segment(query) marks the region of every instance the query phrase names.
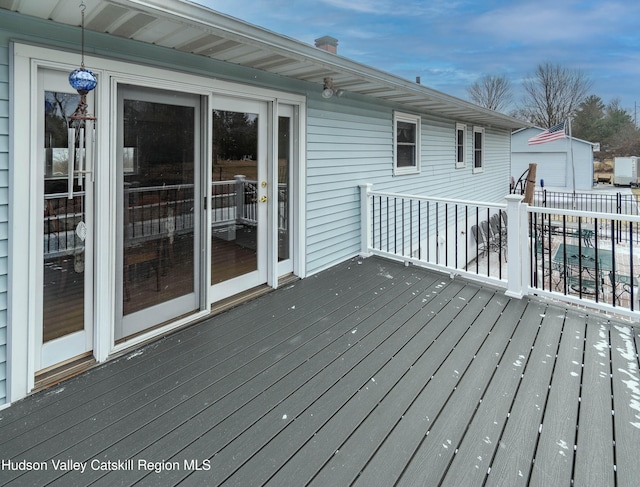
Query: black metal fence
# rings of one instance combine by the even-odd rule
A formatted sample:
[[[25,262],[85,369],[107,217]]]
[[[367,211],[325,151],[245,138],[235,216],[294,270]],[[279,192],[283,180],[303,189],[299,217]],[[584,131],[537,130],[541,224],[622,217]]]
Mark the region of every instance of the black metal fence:
[[[566,297],[586,300],[632,311],[638,310],[640,259],[640,236],[638,230],[639,220],[637,216],[621,216],[611,213],[598,214],[565,210],[547,212],[530,207],[529,218],[529,234],[531,241],[531,287],[544,291],[561,294]]]
[[[639,205],[634,194],[623,194],[619,192],[614,194],[603,194],[595,192],[587,193],[558,192],[553,191],[542,190],[534,192],[534,206],[558,209],[571,209],[579,211],[585,211],[605,213],[614,213],[620,215],[640,215]]]

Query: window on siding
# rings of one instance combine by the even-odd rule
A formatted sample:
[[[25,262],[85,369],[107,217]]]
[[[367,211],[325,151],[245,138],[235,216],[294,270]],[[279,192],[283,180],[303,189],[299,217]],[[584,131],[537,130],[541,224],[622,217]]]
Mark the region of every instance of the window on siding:
[[[485,148],[484,137],[484,127],[474,127],[473,130],[473,172],[475,173],[479,172],[483,172],[484,168],[484,152]]]
[[[399,113],[394,113],[394,131],[395,135],[394,156],[394,175],[417,173],[420,171],[420,117],[415,115]]]
[[[456,168],[462,168],[466,167],[466,125],[458,123],[456,125]]]

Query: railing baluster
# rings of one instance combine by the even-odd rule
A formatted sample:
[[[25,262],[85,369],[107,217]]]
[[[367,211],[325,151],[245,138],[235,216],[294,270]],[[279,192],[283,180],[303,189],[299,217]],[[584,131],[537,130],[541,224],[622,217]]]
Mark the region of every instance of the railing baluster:
[[[630,280],[630,307],[631,311],[634,311],[635,290],[634,279],[635,275],[634,271],[633,256],[633,226],[631,222],[628,222],[629,228],[629,241],[631,242],[629,246],[630,274],[629,272]]]
[[[421,260],[422,258],[422,247],[421,242],[422,244],[421,229],[422,224],[421,215],[421,201],[418,201],[418,259]]]

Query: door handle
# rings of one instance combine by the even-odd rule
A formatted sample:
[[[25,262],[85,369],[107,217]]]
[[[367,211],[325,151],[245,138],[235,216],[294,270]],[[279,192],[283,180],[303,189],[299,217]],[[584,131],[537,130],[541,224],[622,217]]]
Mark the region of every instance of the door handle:
[[[267,200],[267,196],[265,195],[261,197],[259,201],[261,203],[265,203]]]

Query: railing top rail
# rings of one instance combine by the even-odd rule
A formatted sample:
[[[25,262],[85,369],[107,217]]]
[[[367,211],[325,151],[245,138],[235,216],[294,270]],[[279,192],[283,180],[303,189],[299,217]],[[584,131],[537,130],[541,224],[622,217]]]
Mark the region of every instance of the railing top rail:
[[[257,180],[245,179],[239,180],[233,179],[235,180],[229,180],[213,181],[211,182],[212,186],[219,185],[233,185],[239,183],[237,182],[248,183],[256,183],[257,185]]]
[[[527,212],[532,213],[541,213],[565,216],[589,218],[593,219],[622,220],[638,223],[640,223],[640,216],[636,215],[632,215],[615,213],[610,213],[590,211],[574,210],[554,208],[547,207],[533,206],[528,205],[527,208]]]
[[[619,191],[614,193],[583,192],[559,191],[543,189],[538,190],[534,190],[536,195],[541,195],[545,194],[550,195],[560,195],[572,197],[604,198],[608,198],[615,199],[619,196],[623,198],[627,198],[631,199],[634,198],[634,195],[630,193],[623,193]]]
[[[128,187],[123,190],[128,193],[133,193],[154,192],[166,190],[172,190],[189,189],[195,186],[192,184],[173,184],[171,185],[143,186],[144,187]]]
[[[372,196],[383,196],[395,198],[410,199],[422,201],[427,201],[444,203],[457,204],[463,206],[486,207],[502,209],[506,209],[508,204],[502,203],[465,200],[448,198],[422,196],[400,193],[377,191],[372,190],[367,193]]]
[[[44,197],[45,200],[54,199],[68,198],[69,194],[68,192],[63,192],[61,193],[53,193],[45,194]],[[86,192],[82,191],[74,191],[74,196],[79,197],[84,196]]]

